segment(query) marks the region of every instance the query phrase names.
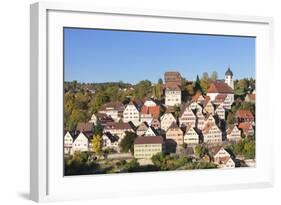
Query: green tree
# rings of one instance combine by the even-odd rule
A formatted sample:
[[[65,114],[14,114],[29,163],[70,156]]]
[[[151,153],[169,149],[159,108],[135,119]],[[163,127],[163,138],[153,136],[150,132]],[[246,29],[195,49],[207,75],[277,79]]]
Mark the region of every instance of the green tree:
[[[158,153],[152,156],[151,161],[152,159],[153,164],[157,167],[161,168],[164,162],[165,158],[165,157],[164,153],[160,152],[161,153]]]
[[[235,120],[235,116],[232,112],[228,112],[227,116],[227,120],[226,121],[228,125],[234,124]]]
[[[180,111],[180,107],[176,105],[174,105],[173,109],[176,119],[179,117]]]
[[[102,134],[103,128],[99,120],[98,119],[97,123],[93,128],[93,133],[94,135],[98,135],[101,136]]]
[[[97,113],[97,112],[102,105],[110,100],[108,96],[104,93],[102,92],[104,91],[98,91],[95,95],[93,99],[92,99],[90,103],[91,111],[95,113]]]
[[[152,93],[152,89],[151,82],[147,80],[143,80],[141,81],[137,84],[134,87],[135,91],[134,89],[134,97],[140,99],[149,96],[147,95]]]
[[[201,145],[197,145],[195,148],[195,152],[196,156],[200,158],[204,157],[204,155],[208,153],[208,152],[207,148]]]
[[[199,92],[197,91],[202,92],[202,88],[201,88],[199,76],[197,75],[194,88],[195,92]]]
[[[83,110],[80,110],[74,109],[71,114],[68,120],[67,121],[66,125],[67,129],[72,131],[75,130],[76,126],[78,122],[85,122],[88,118],[87,112]]]
[[[122,152],[129,152],[129,150],[132,154],[134,150],[134,141],[136,138],[136,137],[135,133],[131,132],[125,132],[125,136],[124,137],[121,141],[119,145],[121,149]]]

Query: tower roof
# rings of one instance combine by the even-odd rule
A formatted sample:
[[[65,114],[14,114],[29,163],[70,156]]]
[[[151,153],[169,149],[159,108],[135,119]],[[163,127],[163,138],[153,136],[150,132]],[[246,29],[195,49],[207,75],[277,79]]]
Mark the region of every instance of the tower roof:
[[[233,76],[233,72],[231,70],[229,66],[225,74],[227,76],[231,75],[230,76],[232,77]]]

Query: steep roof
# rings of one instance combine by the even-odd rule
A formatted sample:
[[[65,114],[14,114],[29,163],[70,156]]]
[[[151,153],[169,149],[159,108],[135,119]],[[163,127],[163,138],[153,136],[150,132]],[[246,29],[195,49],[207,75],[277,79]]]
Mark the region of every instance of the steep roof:
[[[199,97],[202,96],[203,98],[203,95],[199,92],[197,92],[192,98],[193,101],[198,101]]]
[[[160,106],[148,106],[150,107],[146,106],[143,106],[141,110],[141,114],[150,114],[153,116],[151,117],[158,118],[160,114]]]
[[[163,143],[163,139],[162,136],[146,136],[142,137],[137,137],[134,142],[134,144],[161,144]]]
[[[242,129],[244,133],[247,133],[252,126],[251,123],[245,122],[243,122],[239,124],[238,128]]]
[[[225,98],[226,100],[227,95],[225,94],[218,94],[215,98],[215,102],[220,103],[224,102]]]
[[[226,76],[229,75],[232,77],[233,76],[233,72],[231,70],[229,66],[225,74]]]
[[[108,137],[111,142],[114,142],[119,140],[119,137],[117,136],[112,135],[110,132],[105,132],[107,133],[102,134]]]
[[[124,107],[123,103],[119,102],[108,102],[110,103],[105,103],[100,109],[99,111],[106,111],[108,109],[112,109],[120,111],[123,111],[125,109],[125,105]]]
[[[172,122],[172,123],[168,129],[168,130],[171,129],[180,129],[178,125],[174,122]]]
[[[93,125],[93,123],[85,122],[78,122],[76,129],[77,131],[84,132],[91,132],[93,128],[94,123]]]
[[[214,82],[213,82],[207,92],[210,93],[215,93],[228,94],[232,94],[234,93],[233,89],[226,84],[226,83],[218,81]]]

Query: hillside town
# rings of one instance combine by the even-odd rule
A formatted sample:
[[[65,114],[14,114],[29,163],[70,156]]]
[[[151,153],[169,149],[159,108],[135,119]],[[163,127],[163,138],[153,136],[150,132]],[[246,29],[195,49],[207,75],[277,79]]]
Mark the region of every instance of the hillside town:
[[[117,87],[107,87],[110,85],[92,85],[83,84],[79,86],[75,83],[65,85],[65,98],[64,147],[65,175],[86,174],[120,173],[129,172],[179,170],[218,168],[224,169],[228,168],[249,167],[255,167],[255,80],[234,80],[232,71],[229,67],[224,74],[224,79],[218,79],[217,73],[211,79],[205,75],[200,80],[198,75],[196,81],[188,81],[177,71],[164,72],[164,80],[160,79],[158,83],[146,85],[146,80],[137,86],[120,82]],[[102,93],[108,90],[112,93],[107,97]]]

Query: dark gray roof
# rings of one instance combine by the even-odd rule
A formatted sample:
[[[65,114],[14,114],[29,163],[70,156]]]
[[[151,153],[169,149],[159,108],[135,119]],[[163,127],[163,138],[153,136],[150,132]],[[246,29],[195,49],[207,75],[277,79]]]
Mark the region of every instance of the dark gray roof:
[[[231,68],[229,66],[225,74],[226,75],[228,75],[233,76],[233,72],[229,69]]]

